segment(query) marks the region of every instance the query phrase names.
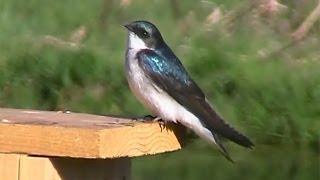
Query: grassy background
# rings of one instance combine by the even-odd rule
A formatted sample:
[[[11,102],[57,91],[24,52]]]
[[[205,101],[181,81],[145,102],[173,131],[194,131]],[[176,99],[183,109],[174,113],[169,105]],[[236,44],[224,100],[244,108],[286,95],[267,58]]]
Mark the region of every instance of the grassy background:
[[[127,5],[122,5],[118,2],[104,2],[100,0],[84,1],[60,0],[53,1],[45,0],[31,0],[22,2],[17,0],[1,0],[0,8],[0,107],[7,107],[55,110],[68,109],[72,111],[105,114],[139,115],[148,113],[133,96],[128,88],[123,72],[126,32],[120,24],[138,19],[150,20],[158,26],[167,42],[181,59],[190,73],[202,88],[218,110],[229,122],[252,138],[256,145],[254,151],[248,151],[231,143],[227,145],[233,158],[238,162],[234,165],[228,162],[208,145],[200,140],[194,140],[182,151],[149,157],[137,158],[133,161],[133,179],[313,179],[319,179],[320,93],[320,70],[319,36],[320,24],[316,23],[307,38],[302,42],[282,51],[275,56],[266,56],[262,55],[280,48],[290,41],[290,35],[317,4],[316,0],[301,5],[302,0],[282,1],[287,8],[276,15],[270,16],[263,14],[260,8],[242,11],[248,5],[235,0],[221,1],[178,1],[177,6],[173,6],[171,1],[158,1],[136,0]],[[85,25],[88,34],[81,42],[81,48],[75,49],[46,42],[44,36],[51,35],[66,42],[76,29]],[[227,18],[211,25],[206,25],[206,18],[214,8],[219,8]]]

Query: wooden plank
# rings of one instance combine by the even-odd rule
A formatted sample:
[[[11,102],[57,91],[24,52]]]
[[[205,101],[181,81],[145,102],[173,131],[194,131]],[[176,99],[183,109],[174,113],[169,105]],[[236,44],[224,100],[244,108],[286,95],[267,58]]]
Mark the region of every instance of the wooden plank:
[[[21,155],[20,159],[19,176],[19,180],[56,180],[61,179],[59,174],[55,168],[54,167],[49,158],[43,157],[34,157],[26,155]]]
[[[105,158],[132,157],[177,150],[181,148],[180,137],[176,135],[180,131],[174,128],[177,126],[167,126],[170,128],[162,131],[158,123],[138,123],[129,119],[118,118],[78,113],[72,113],[68,114],[55,112],[12,109],[0,109],[0,152],[11,153],[20,153],[36,155],[51,156],[61,156],[91,158]]]
[[[44,157],[37,157],[22,155],[20,161],[19,176],[19,180],[93,180],[106,180],[104,179],[113,180],[130,180],[131,175],[130,168],[131,164],[129,158],[110,159],[105,160],[99,159],[93,159],[71,158],[54,157],[50,158]]]
[[[1,154],[0,152],[0,179],[5,180],[18,180],[19,176],[19,171],[18,173],[19,167],[19,163],[20,155],[12,154]]]
[[[181,136],[179,130],[171,126],[167,126],[170,127],[161,131],[161,129],[158,124],[151,123],[144,124],[139,128],[126,128],[118,129],[102,130],[100,133],[100,138],[101,142],[110,142],[108,143],[101,143],[100,150],[100,156],[104,158],[112,156],[113,157],[121,157],[130,156],[128,157],[140,156],[165,152],[175,150],[175,148],[181,148],[181,141],[176,136]],[[114,136],[118,134],[122,138],[115,138],[118,140],[114,141]],[[111,148],[113,147],[122,147],[120,148]]]

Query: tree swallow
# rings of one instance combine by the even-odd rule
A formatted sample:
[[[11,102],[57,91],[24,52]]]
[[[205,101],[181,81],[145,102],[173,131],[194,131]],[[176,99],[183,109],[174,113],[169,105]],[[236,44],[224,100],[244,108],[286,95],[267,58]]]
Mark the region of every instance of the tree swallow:
[[[166,122],[180,123],[193,131],[202,138],[212,144],[216,144],[219,150],[228,160],[232,161],[227,151],[221,142],[220,137],[226,138],[244,147],[251,148],[255,145],[246,137],[231,127],[215,112],[205,96],[203,92],[190,76],[180,61],[165,42],[156,26],[149,22],[145,21],[135,21],[128,24],[124,25],[128,30],[128,37],[126,55],[125,61],[126,75],[130,88],[139,101],[153,113]]]

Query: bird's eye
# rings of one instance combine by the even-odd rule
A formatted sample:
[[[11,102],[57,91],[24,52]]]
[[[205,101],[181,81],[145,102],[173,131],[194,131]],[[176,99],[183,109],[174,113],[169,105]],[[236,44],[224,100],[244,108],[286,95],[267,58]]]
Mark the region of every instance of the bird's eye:
[[[149,38],[150,37],[148,32],[144,30],[141,30],[140,35],[142,38]]]

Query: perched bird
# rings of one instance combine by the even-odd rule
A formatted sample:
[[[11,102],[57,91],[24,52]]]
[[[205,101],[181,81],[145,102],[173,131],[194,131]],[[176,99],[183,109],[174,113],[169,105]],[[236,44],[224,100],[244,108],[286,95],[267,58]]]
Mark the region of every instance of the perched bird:
[[[128,37],[125,61],[126,75],[130,88],[139,101],[155,115],[159,117],[166,122],[180,123],[193,131],[199,136],[212,144],[216,144],[221,153],[229,160],[232,161],[227,151],[221,142],[220,137],[226,138],[242,146],[249,148],[253,147],[253,143],[246,137],[231,127],[215,112],[205,96],[203,92],[190,76],[180,61],[165,42],[156,26],[149,22],[145,21],[135,21],[125,25],[128,31]]]

